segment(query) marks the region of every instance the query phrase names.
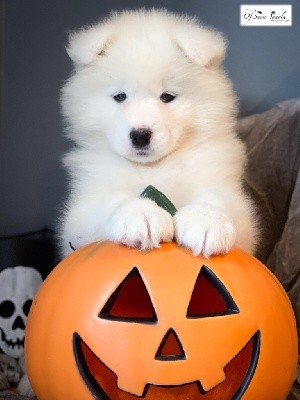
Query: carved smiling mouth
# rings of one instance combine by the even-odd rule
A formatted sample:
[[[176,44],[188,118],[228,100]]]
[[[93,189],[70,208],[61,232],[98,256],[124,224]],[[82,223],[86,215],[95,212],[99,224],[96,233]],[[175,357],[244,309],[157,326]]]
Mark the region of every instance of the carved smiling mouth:
[[[117,376],[98,358],[77,333],[73,333],[73,349],[78,369],[82,377],[92,394],[99,400],[111,400],[115,399],[130,400],[135,400],[142,398],[149,400],[171,400],[175,399],[182,400],[214,400],[222,398],[222,400],[240,400],[249,385],[255,371],[258,360],[260,347],[260,333],[258,330],[241,350],[224,368],[226,379],[208,392],[204,391],[199,381],[185,383],[181,385],[159,385],[147,384],[141,397],[132,394],[119,389],[117,385]]]

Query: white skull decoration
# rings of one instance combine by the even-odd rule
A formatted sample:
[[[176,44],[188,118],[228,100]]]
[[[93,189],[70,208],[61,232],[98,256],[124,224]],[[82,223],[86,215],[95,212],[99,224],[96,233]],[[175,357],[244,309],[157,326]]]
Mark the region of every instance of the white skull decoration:
[[[17,267],[7,268],[0,272],[0,347],[2,351],[11,357],[18,358],[22,356],[24,351],[24,346],[25,326],[32,301],[38,289],[42,282],[42,278],[40,273],[32,267],[16,266]]]

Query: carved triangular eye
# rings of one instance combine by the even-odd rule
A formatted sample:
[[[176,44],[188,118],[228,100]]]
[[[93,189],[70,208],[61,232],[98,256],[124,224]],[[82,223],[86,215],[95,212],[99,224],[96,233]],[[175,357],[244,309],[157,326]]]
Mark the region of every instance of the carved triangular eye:
[[[125,278],[109,298],[99,315],[100,318],[105,319],[118,321],[142,323],[157,323],[157,318],[151,299],[140,274],[136,266]]]
[[[213,272],[207,267],[203,266],[199,274],[195,284],[187,312],[187,318],[201,318],[205,317],[226,315],[238,313],[239,309],[226,288]]]

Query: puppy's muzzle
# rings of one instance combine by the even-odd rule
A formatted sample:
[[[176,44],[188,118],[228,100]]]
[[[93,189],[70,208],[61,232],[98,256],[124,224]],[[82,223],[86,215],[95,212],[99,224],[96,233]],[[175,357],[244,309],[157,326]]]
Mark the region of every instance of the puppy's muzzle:
[[[135,130],[135,129],[130,132],[130,137],[133,147],[135,147],[137,149],[142,149],[148,146],[149,146],[151,139],[152,133],[150,130],[146,129],[139,129]]]

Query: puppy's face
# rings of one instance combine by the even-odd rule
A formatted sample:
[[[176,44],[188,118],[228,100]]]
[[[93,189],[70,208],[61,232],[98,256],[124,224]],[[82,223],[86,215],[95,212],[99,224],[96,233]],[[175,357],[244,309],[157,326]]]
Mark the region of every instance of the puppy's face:
[[[101,127],[113,151],[134,162],[145,163],[156,161],[171,153],[182,143],[194,124],[191,101],[192,95],[188,93],[191,86],[185,77],[186,68],[191,69],[187,64],[184,69],[172,66],[173,60],[159,60],[150,53],[140,48],[140,53],[137,49],[132,53],[115,51],[111,48],[111,53],[108,52],[106,60],[98,60],[99,64],[95,66],[95,70],[103,68],[110,73],[109,84],[102,88],[101,102],[103,112],[93,116],[94,121],[98,120],[98,126]],[[185,64],[184,56],[179,53],[177,63],[182,57],[181,64]]]
[[[224,75],[213,62],[216,50],[205,59],[203,50],[202,62],[193,60],[196,56],[188,53],[184,40],[177,31],[177,40],[171,32],[170,25],[166,29],[166,20],[161,21],[162,14],[148,14],[141,25],[141,14],[133,13],[131,17],[136,21],[130,30],[130,21],[122,16],[117,17],[106,27],[101,24],[75,35],[68,52],[76,63],[77,70],[64,87],[62,94],[63,112],[71,124],[72,130],[71,137],[84,146],[96,147],[108,143],[111,150],[131,161],[141,163],[155,162],[167,156],[188,140],[193,140],[199,129],[205,137],[205,132],[212,129],[209,122],[216,121],[216,117],[222,113],[221,105],[227,103],[223,99],[231,96],[229,85]],[[88,54],[86,48],[92,45],[95,53],[98,35],[102,35],[96,29],[106,31],[106,36],[96,54]],[[151,29],[151,22],[154,26],[155,30]],[[205,40],[214,40],[208,36]],[[198,27],[194,27],[198,35]],[[86,47],[82,49],[82,41]],[[96,30],[91,34],[92,29]]]
[[[182,106],[181,92],[172,88],[165,88],[161,81],[152,86],[148,82],[144,82],[144,88],[138,88],[128,85],[117,90],[112,93],[108,101],[115,104],[110,104],[114,117],[107,121],[107,127],[105,131],[107,138],[113,150],[119,154],[132,161],[143,163],[152,162],[162,158],[175,150],[175,148],[183,141],[185,133],[189,130],[189,124],[186,120],[184,114],[179,112]],[[143,79],[147,79],[146,75]]]

